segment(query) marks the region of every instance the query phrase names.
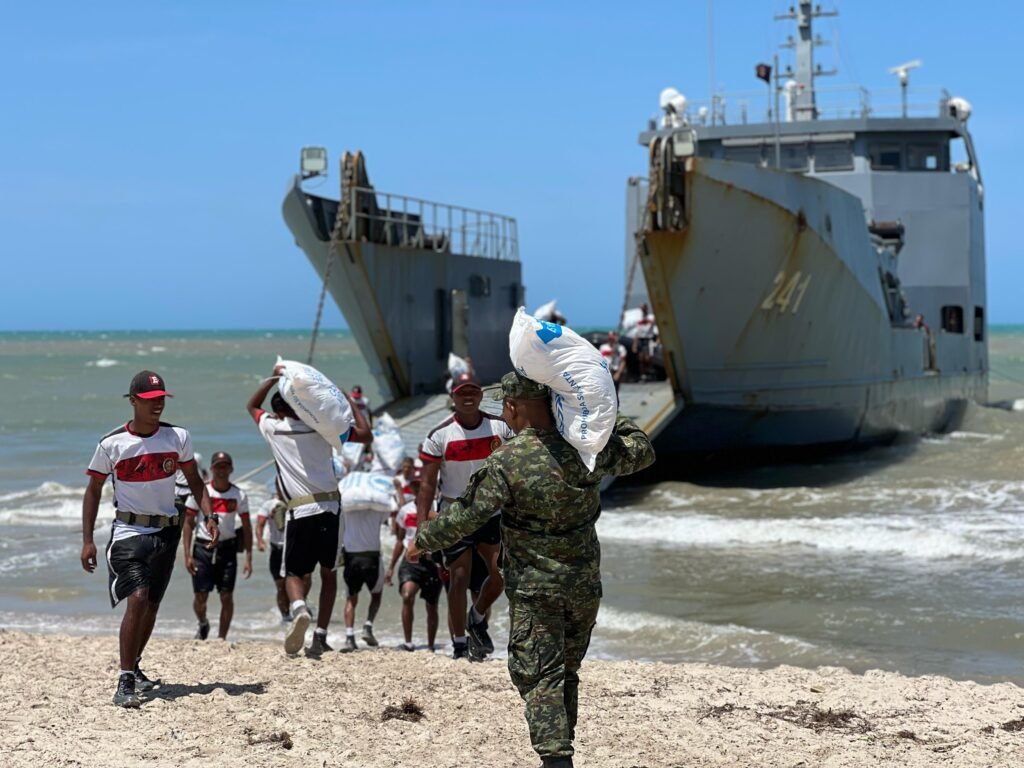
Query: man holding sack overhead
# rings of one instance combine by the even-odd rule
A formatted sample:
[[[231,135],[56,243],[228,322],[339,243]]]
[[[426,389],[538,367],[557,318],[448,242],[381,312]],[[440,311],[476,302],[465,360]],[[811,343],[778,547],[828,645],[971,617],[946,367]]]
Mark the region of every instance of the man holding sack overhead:
[[[270,379],[265,380],[248,401],[247,408],[271,450],[277,467],[277,492],[286,506],[282,573],[291,607],[292,620],[285,637],[285,651],[292,655],[302,649],[311,617],[304,598],[304,580],[319,563],[321,579],[317,624],[309,654],[317,656],[332,648],[327,644],[327,630],[337,594],[337,567],[341,546],[340,523],[340,496],[333,463],[332,447],[340,449],[345,442],[372,443],[373,435],[365,417],[352,403],[350,398],[313,367],[299,363],[279,360]],[[279,379],[279,390],[271,399],[272,415],[265,412],[262,407],[267,395]]]

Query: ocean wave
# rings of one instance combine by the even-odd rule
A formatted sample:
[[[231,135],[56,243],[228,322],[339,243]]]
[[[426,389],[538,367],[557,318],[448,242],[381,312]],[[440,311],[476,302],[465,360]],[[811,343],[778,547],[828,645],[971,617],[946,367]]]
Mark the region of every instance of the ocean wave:
[[[814,517],[765,519],[726,517],[704,514],[669,515],[639,512],[622,512],[603,515],[597,527],[602,540],[624,542],[672,548],[776,548],[780,546],[809,548],[823,552],[880,555],[898,554],[903,557],[926,560],[965,559],[988,561],[1015,561],[1024,559],[1024,513],[1015,513],[998,516],[979,516],[974,519],[898,514],[884,516],[856,515],[833,518]]]
[[[1024,481],[990,480],[931,486],[896,486],[886,481],[828,487],[791,487],[760,489],[709,489],[699,486],[688,486],[681,490],[677,484],[657,488],[644,499],[629,506],[649,510],[696,510],[737,511],[762,510],[766,512],[816,510],[827,508],[883,514],[893,510],[929,512],[959,511],[967,515],[979,512],[999,512],[1024,508]],[[630,508],[607,505],[606,510],[627,510]]]
[[[664,651],[673,657],[702,662],[756,664],[784,656],[787,663],[798,663],[802,659],[818,658],[822,650],[819,646],[797,637],[731,623],[715,624],[644,612],[627,611],[606,605],[601,606],[594,633],[600,656],[621,657],[617,649],[618,643],[627,642],[635,649],[638,632],[644,638],[643,653],[655,659]]]
[[[85,366],[90,367],[105,368],[120,365],[118,360],[107,358],[102,358],[98,360],[87,362]]]

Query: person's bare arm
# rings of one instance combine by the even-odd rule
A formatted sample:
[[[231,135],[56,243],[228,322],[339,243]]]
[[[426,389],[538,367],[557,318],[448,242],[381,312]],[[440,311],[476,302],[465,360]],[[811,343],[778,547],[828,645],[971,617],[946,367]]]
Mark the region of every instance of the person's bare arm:
[[[243,568],[243,574],[244,578],[249,578],[252,573],[252,529],[251,522],[248,516],[242,517],[242,525],[243,547],[245,554],[245,562]]]
[[[398,529],[395,533],[396,537],[396,541],[393,548],[390,563],[385,573],[385,584],[391,586],[395,567],[399,560],[404,549],[404,542],[403,544],[404,533],[404,529]]]
[[[95,571],[97,564],[97,552],[94,540],[94,529],[102,493],[102,489],[107,477],[103,476],[90,475],[88,484],[83,497],[82,516],[83,525],[82,529],[83,539],[83,544],[80,557],[83,569],[87,572],[91,573]]]
[[[280,374],[280,370],[281,366],[275,366],[273,376],[263,381],[258,388],[249,399],[246,405],[247,410],[251,417],[255,420],[259,411],[261,410],[264,402],[268,394],[277,382],[277,378]]]
[[[196,517],[196,511],[188,509],[185,514],[185,519],[182,528],[182,541],[185,567],[190,574],[195,575],[195,568],[192,555],[193,532],[195,527]]]
[[[421,486],[416,498],[417,512],[417,526],[423,526],[431,517],[431,511],[436,494],[438,477],[440,466],[440,462],[424,461]]]
[[[355,423],[352,427],[347,441],[356,443],[369,444],[373,443],[373,436],[372,429],[361,409],[357,407],[353,400],[348,394],[343,392],[351,408]]]

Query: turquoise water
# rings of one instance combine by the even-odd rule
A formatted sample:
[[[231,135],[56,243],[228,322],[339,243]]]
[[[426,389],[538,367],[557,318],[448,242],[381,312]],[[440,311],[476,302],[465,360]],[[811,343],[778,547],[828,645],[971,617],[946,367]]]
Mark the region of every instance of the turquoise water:
[[[600,527],[606,595],[592,649],[597,656],[769,666],[781,663],[895,669],[910,674],[939,674],[982,681],[1009,680],[1024,684],[1020,663],[1024,642],[1024,493],[1024,413],[1012,409],[1024,405],[1024,326],[991,328],[991,398],[1007,408],[972,407],[959,431],[808,464],[766,467],[641,488],[617,488],[606,496]],[[268,452],[245,411],[245,401],[280,356],[305,360],[309,333],[276,330],[245,332],[0,333],[0,608],[0,627],[77,632],[114,632],[121,616],[107,604],[105,574],[84,574],[78,561],[84,469],[100,436],[130,418],[123,394],[134,372],[149,367],[162,373],[174,395],[163,418],[189,428],[200,453],[228,450],[240,474],[266,461]],[[265,556],[257,552],[254,577],[238,584],[233,637],[277,639],[280,633]],[[376,406],[381,398],[348,332],[329,331],[318,340],[316,364],[343,387],[361,384]],[[193,631],[190,581],[178,568],[156,629],[164,635],[189,636]],[[376,627],[385,644],[399,641],[398,596],[389,589]],[[256,503],[267,496],[267,474],[242,484]],[[106,542],[111,508],[104,503],[96,543]],[[507,624],[499,608],[494,625],[498,643],[505,641]]]

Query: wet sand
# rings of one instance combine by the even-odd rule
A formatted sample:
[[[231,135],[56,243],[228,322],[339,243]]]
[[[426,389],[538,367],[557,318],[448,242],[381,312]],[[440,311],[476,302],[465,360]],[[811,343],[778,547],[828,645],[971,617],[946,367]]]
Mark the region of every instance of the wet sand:
[[[383,650],[331,654],[321,661],[285,657],[279,645],[253,642],[232,643],[153,639],[143,668],[166,681],[136,710],[120,710],[110,703],[117,674],[116,637],[40,635],[0,631],[0,753],[4,766],[215,766],[495,766],[536,766],[519,700],[501,660],[474,665],[424,653]],[[588,660],[583,667],[576,765],[623,768],[683,766],[1010,766],[1024,764],[1024,689],[1008,683],[987,686],[935,677],[909,678],[885,671],[856,675],[835,667],[812,670],[784,667],[764,671],[697,664],[672,665]]]

